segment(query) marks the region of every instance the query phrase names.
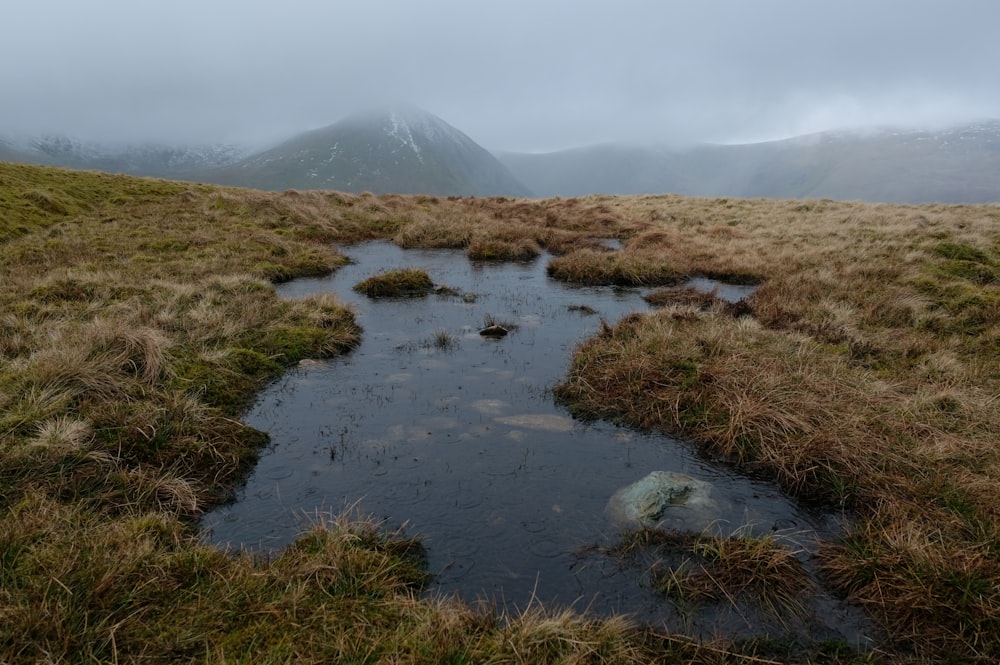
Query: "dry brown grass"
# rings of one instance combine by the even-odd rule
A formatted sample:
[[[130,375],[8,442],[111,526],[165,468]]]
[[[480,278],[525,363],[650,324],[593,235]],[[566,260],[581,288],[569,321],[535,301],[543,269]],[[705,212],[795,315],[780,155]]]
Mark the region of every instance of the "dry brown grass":
[[[703,644],[541,609],[519,617],[414,598],[423,572],[409,567],[408,548],[341,523],[306,538],[278,564],[222,555],[197,544],[189,519],[210,502],[221,500],[252,461],[263,439],[233,418],[263,382],[300,358],[340,353],[358,339],[351,313],[327,296],[282,303],[269,283],[333,270],[344,261],[329,243],[393,237],[404,246],[471,247],[475,241],[547,249],[590,283],[656,284],[695,274],[762,282],[745,312],[680,303],[612,325],[580,348],[560,395],[583,415],[621,418],[639,426],[674,430],[759,472],[767,472],[802,498],[849,509],[855,519],[842,541],[824,544],[823,565],[833,584],[882,623],[894,659],[984,661],[1000,647],[1000,519],[995,498],[1000,492],[1000,408],[1000,208],[993,206],[889,206],[823,201],[738,201],[656,197],[589,197],[562,200],[444,199],[292,191],[276,194],[0,164],[0,270],[0,487],[0,603],[3,658],[10,661],[176,659],[327,661],[345,653],[355,660],[411,662],[762,662],[754,646]],[[624,248],[608,252],[599,238],[617,238]]]
[[[696,536],[685,539],[679,553],[667,559],[658,560],[653,567],[654,584],[659,590],[683,604],[725,603],[737,608],[745,604],[753,607],[779,622],[792,624],[808,616],[808,602],[813,585],[794,552],[778,543],[773,537],[756,538],[738,533],[726,538],[706,535]]]
[[[415,541],[354,516],[323,521],[273,562],[225,554],[199,543],[194,517],[206,506],[225,498],[254,459],[265,438],[234,419],[261,384],[301,358],[339,354],[356,342],[359,332],[349,311],[329,294],[288,302],[277,300],[270,282],[334,269],[344,261],[328,244],[391,236],[426,212],[417,199],[297,191],[278,195],[0,164],[1,242],[0,307],[0,661],[13,662],[251,661],[256,662],[540,662],[555,647],[565,660],[626,662],[615,653],[638,654],[641,663],[655,658],[632,629],[616,638],[616,622],[592,622],[563,615],[558,639],[543,620],[535,631],[527,620],[470,610],[456,603],[419,601],[415,594],[426,578]],[[528,660],[518,650],[521,642],[550,644]],[[448,201],[453,211],[478,215],[473,205]],[[603,650],[607,640],[620,640],[621,652]]]
[[[428,273],[424,269],[410,268],[389,270],[370,277],[354,285],[353,290],[373,298],[394,297],[416,297],[428,295],[433,290],[434,285]]]
[[[579,348],[571,374],[557,392],[582,415],[620,418],[639,426],[679,431],[742,465],[772,474],[790,491],[809,500],[847,507],[858,516],[843,544],[829,543],[825,563],[837,587],[880,619],[894,642],[927,654],[965,653],[973,661],[999,646],[989,635],[1000,634],[1000,598],[987,590],[1000,586],[1000,523],[994,498],[1000,490],[1000,451],[995,444],[1000,427],[1000,279],[994,278],[1000,261],[1000,207],[888,206],[828,202],[714,201],[645,196],[621,201],[636,218],[656,218],[656,227],[632,237],[623,251],[653,251],[683,274],[756,276],[764,282],[749,302],[751,317],[735,318],[700,303],[677,303],[650,314],[627,318]]]
[[[673,284],[679,281],[680,273],[657,251],[633,251],[609,252],[585,248],[557,257],[550,262],[547,269],[549,276],[559,280],[578,284],[597,285],[646,286],[659,286]]]

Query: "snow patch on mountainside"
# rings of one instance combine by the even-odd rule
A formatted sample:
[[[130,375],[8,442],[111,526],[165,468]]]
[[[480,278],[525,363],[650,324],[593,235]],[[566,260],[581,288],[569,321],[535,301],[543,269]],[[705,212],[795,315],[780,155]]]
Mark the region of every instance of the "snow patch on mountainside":
[[[423,158],[419,147],[415,142],[408,123],[395,112],[390,112],[389,117],[391,128],[389,131],[389,135],[395,138],[413,151],[420,162],[423,163]]]
[[[479,145],[464,133],[441,119],[418,108],[411,107],[393,110],[390,113],[407,126],[412,135],[423,137],[429,144],[457,144],[467,149],[480,149]]]

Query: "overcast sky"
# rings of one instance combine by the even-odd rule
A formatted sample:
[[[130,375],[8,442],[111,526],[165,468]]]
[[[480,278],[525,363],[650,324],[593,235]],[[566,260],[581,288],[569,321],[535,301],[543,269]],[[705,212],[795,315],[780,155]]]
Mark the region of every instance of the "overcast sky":
[[[0,136],[59,132],[79,138],[195,142],[268,142],[332,123],[357,110],[399,101],[413,103],[439,116],[491,150],[544,151],[609,141],[738,142],[771,139],[834,128],[870,125],[940,125],[1000,116],[1000,3],[995,0],[620,0],[601,2],[581,0],[281,0],[4,0],[0,46]]]

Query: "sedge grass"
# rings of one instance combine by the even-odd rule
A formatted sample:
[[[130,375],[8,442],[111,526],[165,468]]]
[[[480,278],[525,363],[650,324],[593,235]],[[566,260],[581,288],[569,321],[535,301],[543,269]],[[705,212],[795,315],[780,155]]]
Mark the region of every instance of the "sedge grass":
[[[351,313],[330,296],[284,302],[269,283],[334,270],[346,260],[330,245],[379,238],[467,247],[477,238],[529,241],[560,255],[552,274],[584,283],[667,284],[694,274],[761,282],[741,315],[676,303],[608,326],[578,349],[566,380],[555,392],[578,413],[673,431],[776,480],[805,500],[848,510],[853,519],[842,541],[822,544],[823,568],[831,584],[881,623],[887,660],[986,662],[1000,647],[1000,555],[998,409],[1000,349],[1000,209],[996,206],[890,206],[824,201],[739,201],[660,196],[529,201],[499,198],[439,199],[305,192],[275,194],[0,163],[0,269],[0,487],[5,511],[0,516],[0,658],[9,662],[171,660],[485,662],[761,662],[758,647],[720,640],[706,643],[549,610],[513,615],[416,597],[424,575],[410,545],[384,544],[404,537],[338,523],[270,562],[201,546],[193,519],[207,506],[228,497],[266,439],[235,419],[260,386],[299,359],[340,354],[359,339]],[[596,240],[621,239],[623,248],[609,253]],[[828,662],[848,662],[854,657],[837,652]]]
[[[804,599],[808,593],[810,584],[807,574],[793,552],[777,543],[773,537],[755,538],[743,535],[736,535],[726,538],[703,536],[692,541],[689,550],[691,557],[674,566],[656,568],[654,584],[664,593],[686,602],[723,601],[733,603],[746,599],[774,618],[784,620],[805,614]]]
[[[324,520],[273,561],[219,551],[200,542],[194,519],[204,508],[229,496],[267,438],[235,419],[259,386],[299,359],[339,354],[357,342],[359,331],[350,312],[329,295],[281,302],[268,282],[334,269],[345,261],[328,245],[397,233],[410,201],[318,193],[271,194],[0,164],[0,192],[4,200],[2,269],[10,278],[0,283],[3,341],[0,349],[0,660],[7,662],[265,661],[324,662],[396,660],[526,662],[508,640],[504,622],[453,603],[420,601],[415,595],[427,579],[417,542],[357,516]],[[593,654],[591,623],[566,617],[560,654]],[[638,631],[619,636],[626,654],[644,653],[644,662],[655,661]]]
[[[551,277],[566,282],[589,285],[656,286],[676,284],[681,276],[657,253],[648,251],[634,252],[608,252],[585,248],[556,258],[548,264],[547,272]]]
[[[681,611],[704,613],[706,607],[725,607],[739,613],[751,628],[755,619],[767,620],[779,629],[784,628],[792,639],[792,625],[799,634],[807,630],[810,619],[809,603],[814,591],[815,584],[798,558],[798,553],[779,541],[775,534],[753,535],[749,524],[726,536],[706,531],[702,533],[658,528],[644,528],[623,532],[614,545],[596,548],[626,565],[640,564],[648,570],[649,584],[669,598]]]
[[[437,329],[434,333],[431,339],[429,340],[428,345],[441,350],[453,350],[459,346],[459,338],[447,330],[443,329]]]
[[[998,289],[991,272],[1000,248],[1000,208],[930,206],[918,208],[822,202],[716,202],[650,197],[621,203],[640,209],[661,207],[659,231],[642,231],[629,246],[658,247],[661,258],[686,273],[756,275],[764,281],[739,318],[697,302],[669,304],[656,312],[626,318],[577,348],[571,372],[555,393],[580,416],[613,418],[637,426],[678,432],[756,472],[767,473],[803,500],[841,507],[856,516],[843,543],[828,543],[823,563],[835,588],[865,608],[885,629],[888,643],[900,651],[977,662],[998,648],[1000,605],[994,590],[1000,583],[997,547],[1000,522],[993,497],[1000,488],[1000,455],[994,444],[1000,427],[995,395],[1000,394]],[[723,219],[733,233],[714,232]]]
[[[425,270],[413,268],[403,268],[390,270],[368,278],[354,285],[353,289],[372,298],[405,297],[418,297],[428,295],[434,288],[433,282]]]

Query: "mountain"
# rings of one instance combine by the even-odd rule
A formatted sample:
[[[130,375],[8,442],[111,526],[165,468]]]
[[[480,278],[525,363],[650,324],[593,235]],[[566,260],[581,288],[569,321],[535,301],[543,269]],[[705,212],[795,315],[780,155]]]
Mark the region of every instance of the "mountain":
[[[235,162],[247,153],[241,147],[229,145],[174,146],[150,143],[134,144],[109,144],[81,141],[61,135],[48,135],[17,140],[0,138],[0,160],[58,166],[80,169],[95,170],[133,175],[163,177],[182,177],[193,172],[220,167]]]
[[[273,148],[252,154],[236,146],[104,145],[55,136],[14,139],[0,137],[0,160],[72,167],[275,190],[315,188],[357,192],[492,196],[578,196],[592,193],[619,194],[677,193],[694,196],[760,198],[824,198],[895,203],[967,203],[1000,202],[1000,121],[988,121],[933,131],[889,129],[825,132],[783,140],[741,145],[699,145],[685,149],[607,144],[544,154],[490,153],[460,131],[435,116],[414,107],[354,115],[327,127],[300,134]]]
[[[545,154],[498,153],[498,159],[539,196],[574,196],[592,193],[621,194],[673,193],[712,197],[824,198],[896,203],[976,203],[1000,201],[1000,121],[989,121],[934,131],[879,130],[826,132],[779,141],[739,145],[703,145],[683,150],[604,145]]]
[[[494,156],[463,133],[437,117],[418,109],[409,108],[354,115],[327,127],[302,134],[274,148],[247,158],[227,167],[198,174],[200,179],[214,183],[277,190],[292,188],[311,189],[329,189],[352,192],[486,196],[491,195],[528,196],[532,194]]]

